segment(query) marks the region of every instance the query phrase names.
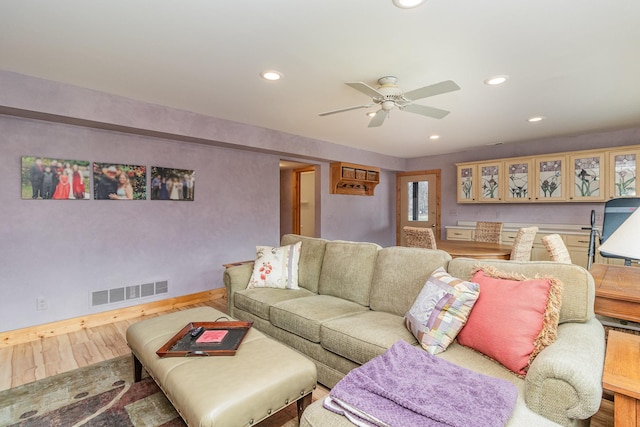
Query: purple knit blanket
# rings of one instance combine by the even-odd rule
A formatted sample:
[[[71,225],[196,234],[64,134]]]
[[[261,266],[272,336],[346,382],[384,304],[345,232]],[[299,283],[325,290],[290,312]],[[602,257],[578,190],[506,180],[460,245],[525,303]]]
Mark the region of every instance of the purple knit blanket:
[[[514,409],[517,397],[517,387],[508,381],[484,375],[458,366],[400,340],[386,352],[347,374],[329,393],[330,400],[324,404],[330,410],[357,418],[360,425],[415,426],[496,427],[505,425]]]

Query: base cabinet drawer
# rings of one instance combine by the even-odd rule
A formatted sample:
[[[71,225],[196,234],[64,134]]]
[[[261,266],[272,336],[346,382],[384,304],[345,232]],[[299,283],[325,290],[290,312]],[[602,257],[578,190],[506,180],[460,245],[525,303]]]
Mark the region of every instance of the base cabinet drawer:
[[[456,229],[447,229],[446,236],[446,240],[465,240],[467,241],[474,240],[474,230]]]

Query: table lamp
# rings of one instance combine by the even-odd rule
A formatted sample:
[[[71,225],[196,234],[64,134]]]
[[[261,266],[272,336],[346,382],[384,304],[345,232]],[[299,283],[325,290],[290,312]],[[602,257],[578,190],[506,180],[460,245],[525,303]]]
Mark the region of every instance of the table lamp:
[[[599,246],[598,250],[604,256],[613,256],[625,259],[625,265],[630,266],[632,260],[640,260],[640,242],[638,241],[640,237],[640,209],[636,209],[607,239],[603,244]]]

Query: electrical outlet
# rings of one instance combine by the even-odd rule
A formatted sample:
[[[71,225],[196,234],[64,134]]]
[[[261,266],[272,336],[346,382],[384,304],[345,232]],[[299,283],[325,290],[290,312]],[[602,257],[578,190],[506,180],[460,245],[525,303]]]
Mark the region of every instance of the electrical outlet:
[[[42,311],[47,309],[48,307],[48,302],[46,298],[42,297],[38,297],[36,300],[36,308],[38,311]]]

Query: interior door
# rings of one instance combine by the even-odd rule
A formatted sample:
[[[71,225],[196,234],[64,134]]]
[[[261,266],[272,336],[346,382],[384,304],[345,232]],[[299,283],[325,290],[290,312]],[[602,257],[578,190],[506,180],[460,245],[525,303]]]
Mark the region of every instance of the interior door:
[[[404,246],[406,244],[402,230],[404,226],[429,227],[433,229],[436,239],[440,239],[440,170],[432,170],[428,171],[422,171],[398,173],[396,177],[396,186],[397,216],[396,220],[397,228],[397,245]]]

